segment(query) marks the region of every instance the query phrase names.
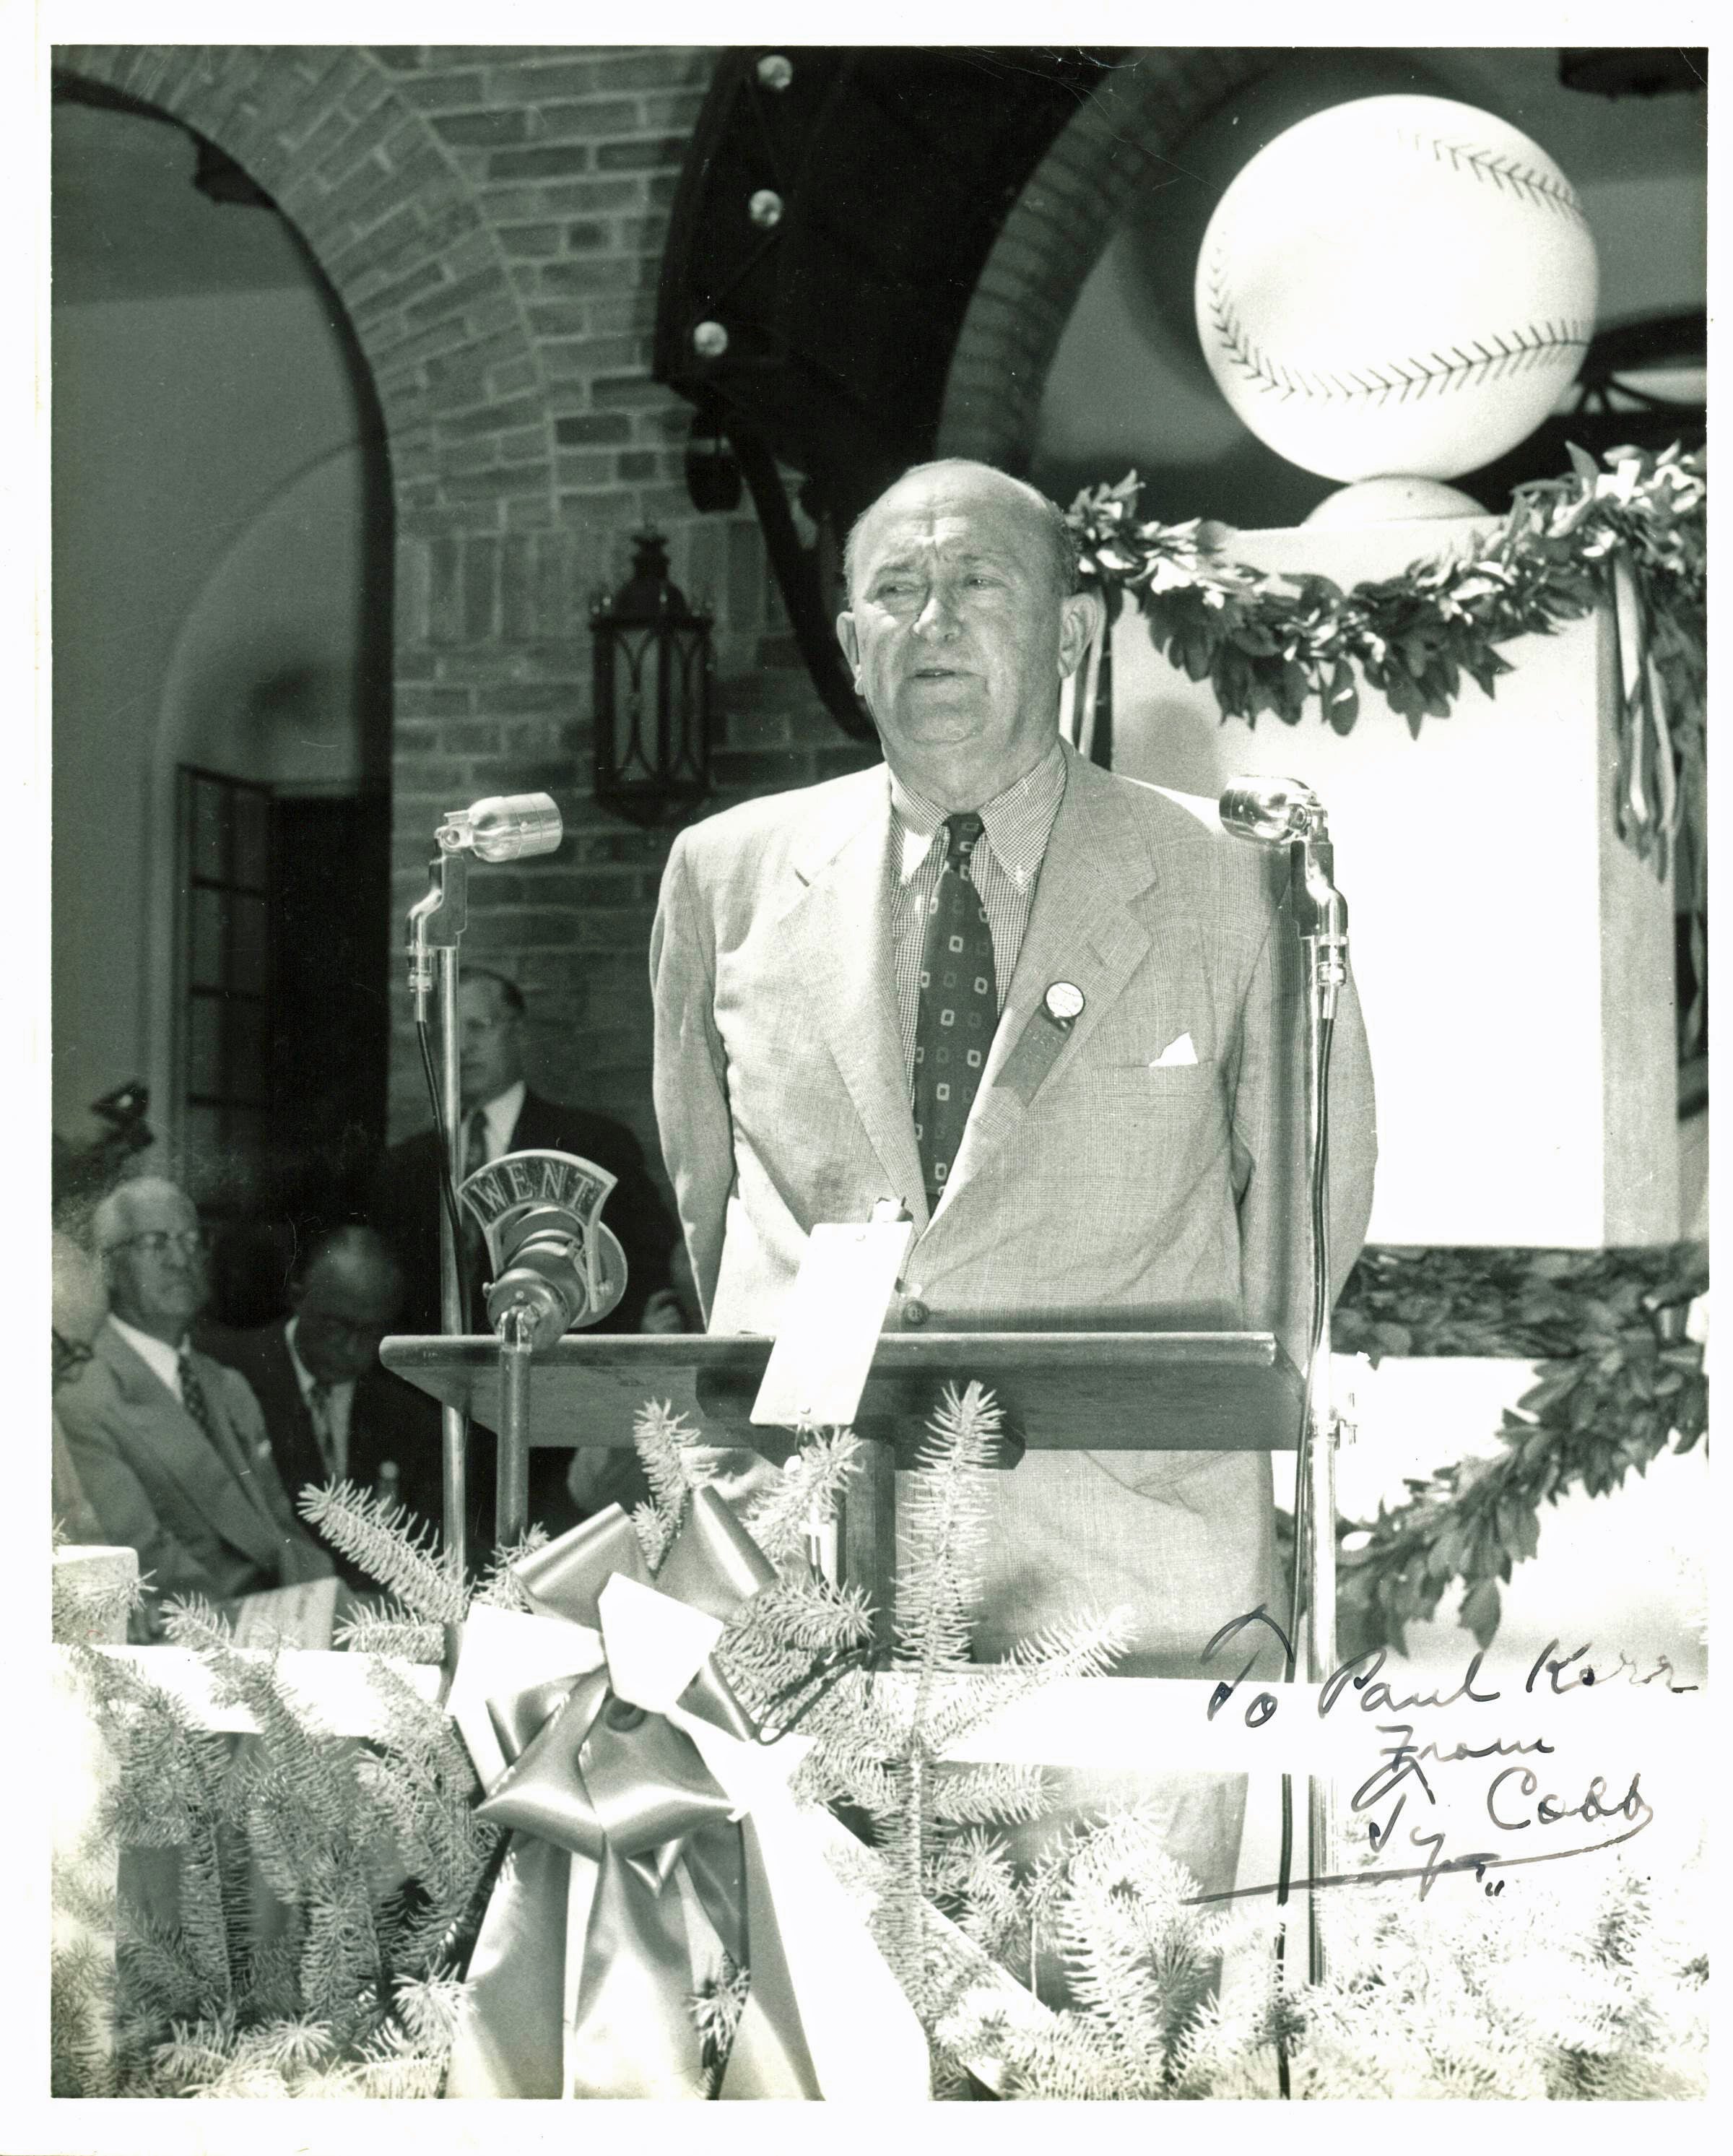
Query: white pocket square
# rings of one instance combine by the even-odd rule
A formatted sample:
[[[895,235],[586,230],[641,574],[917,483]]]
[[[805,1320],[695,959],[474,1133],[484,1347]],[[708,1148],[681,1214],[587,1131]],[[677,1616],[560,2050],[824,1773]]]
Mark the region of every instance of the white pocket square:
[[[1151,1060],[1149,1067],[1153,1069],[1193,1065],[1198,1061],[1192,1035],[1187,1032],[1179,1036]]]

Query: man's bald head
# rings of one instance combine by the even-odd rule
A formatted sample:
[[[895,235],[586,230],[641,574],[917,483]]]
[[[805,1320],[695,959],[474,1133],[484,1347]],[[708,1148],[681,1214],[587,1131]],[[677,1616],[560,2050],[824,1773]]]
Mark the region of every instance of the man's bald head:
[[[92,1214],[91,1239],[99,1256],[114,1250],[138,1232],[146,1232],[158,1224],[158,1215],[167,1212],[191,1215],[196,1224],[196,1209],[182,1188],[165,1178],[145,1176],[126,1180],[105,1194]]]
[[[914,468],[879,499],[850,534],[850,603],[836,625],[857,689],[874,716],[890,768],[903,784],[948,813],[983,808],[1052,753],[1058,737],[1061,685],[1082,659],[1100,611],[1098,597],[1074,591],[1075,555],[1059,511],[1034,490],[990,466],[958,459]]]
[[[387,1243],[370,1227],[351,1225],[337,1229],[312,1242],[291,1277],[288,1298],[295,1317],[295,1350],[313,1375],[328,1385],[352,1382],[376,1363],[379,1343],[397,1318],[405,1294],[402,1269]]]
[[[208,1296],[208,1277],[203,1235],[196,1207],[184,1191],[163,1178],[140,1177],[121,1183],[103,1199],[94,1212],[92,1230],[114,1316],[156,1339],[177,1348]]]
[[[843,553],[844,583],[852,599],[864,538],[875,516],[895,508],[900,499],[933,480],[951,477],[999,494],[1027,517],[1030,540],[1048,566],[1054,596],[1063,600],[1078,591],[1079,543],[1057,505],[1037,489],[993,466],[971,459],[933,459],[911,467],[856,519],[847,536]]]

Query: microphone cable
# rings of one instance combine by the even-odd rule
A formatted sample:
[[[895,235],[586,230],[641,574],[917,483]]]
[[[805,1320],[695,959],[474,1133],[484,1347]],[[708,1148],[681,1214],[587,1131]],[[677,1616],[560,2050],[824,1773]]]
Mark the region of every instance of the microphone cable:
[[[466,1335],[474,1329],[469,1286],[462,1262],[463,1236],[455,1191],[451,1178],[449,1133],[444,1113],[443,1091],[436,1069],[428,1023],[424,1017],[418,1016],[415,1024],[423,1068],[433,1116],[442,1209],[450,1229],[458,1286],[460,1322]]]

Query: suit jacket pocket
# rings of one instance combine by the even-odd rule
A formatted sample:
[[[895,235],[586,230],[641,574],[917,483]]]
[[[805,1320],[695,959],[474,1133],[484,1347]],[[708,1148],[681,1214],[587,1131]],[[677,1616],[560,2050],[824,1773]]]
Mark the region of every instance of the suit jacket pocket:
[[[1192,1117],[1207,1111],[1209,1102],[1221,1096],[1222,1070],[1218,1061],[1208,1060],[1192,1064],[1156,1067],[1146,1064],[1099,1064],[1074,1071],[1069,1083],[1055,1092],[1054,1106],[1063,1115],[1068,1093],[1078,1108],[1086,1102],[1098,1112],[1123,1118],[1128,1132],[1135,1130],[1145,1114],[1163,1119]]]
[[[1125,1062],[1097,1065],[1086,1075],[1095,1082],[1128,1091],[1147,1093],[1217,1085],[1220,1075],[1218,1063],[1213,1058],[1167,1065]]]

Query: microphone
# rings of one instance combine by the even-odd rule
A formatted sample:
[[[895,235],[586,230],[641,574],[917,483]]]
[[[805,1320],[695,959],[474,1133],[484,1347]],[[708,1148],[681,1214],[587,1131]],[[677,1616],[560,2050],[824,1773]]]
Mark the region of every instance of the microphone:
[[[1310,788],[1293,778],[1242,777],[1231,781],[1220,797],[1218,816],[1229,834],[1254,843],[1272,844],[1310,839],[1327,839],[1327,824],[1322,803]]]
[[[505,862],[554,852],[562,842],[563,827],[560,811],[550,795],[540,793],[484,798],[465,809],[447,811],[434,835],[439,851],[430,869],[431,886],[409,912],[409,981],[418,1025],[424,1024],[435,983],[434,951],[437,947],[455,949],[467,921],[467,854],[489,863]]]
[[[1324,1014],[1333,1016],[1336,991],[1346,980],[1347,906],[1334,884],[1334,855],[1325,807],[1317,794],[1300,780],[1280,777],[1243,777],[1232,780],[1219,798],[1218,816],[1224,830],[1235,838],[1262,846],[1288,845],[1290,861],[1290,903],[1298,932],[1311,957]]]
[[[486,863],[507,862],[556,851],[562,841],[563,828],[560,812],[551,797],[543,792],[516,795],[486,797],[465,810],[449,812],[436,833],[437,841],[444,851],[470,850]]]
[[[459,1198],[483,1232],[495,1276],[485,1292],[489,1323],[498,1337],[524,1341],[534,1350],[546,1349],[568,1331],[597,1324],[618,1306],[628,1285],[627,1260],[617,1239],[598,1216],[616,1179],[593,1163],[551,1150],[515,1152],[476,1170],[461,1186]]]

